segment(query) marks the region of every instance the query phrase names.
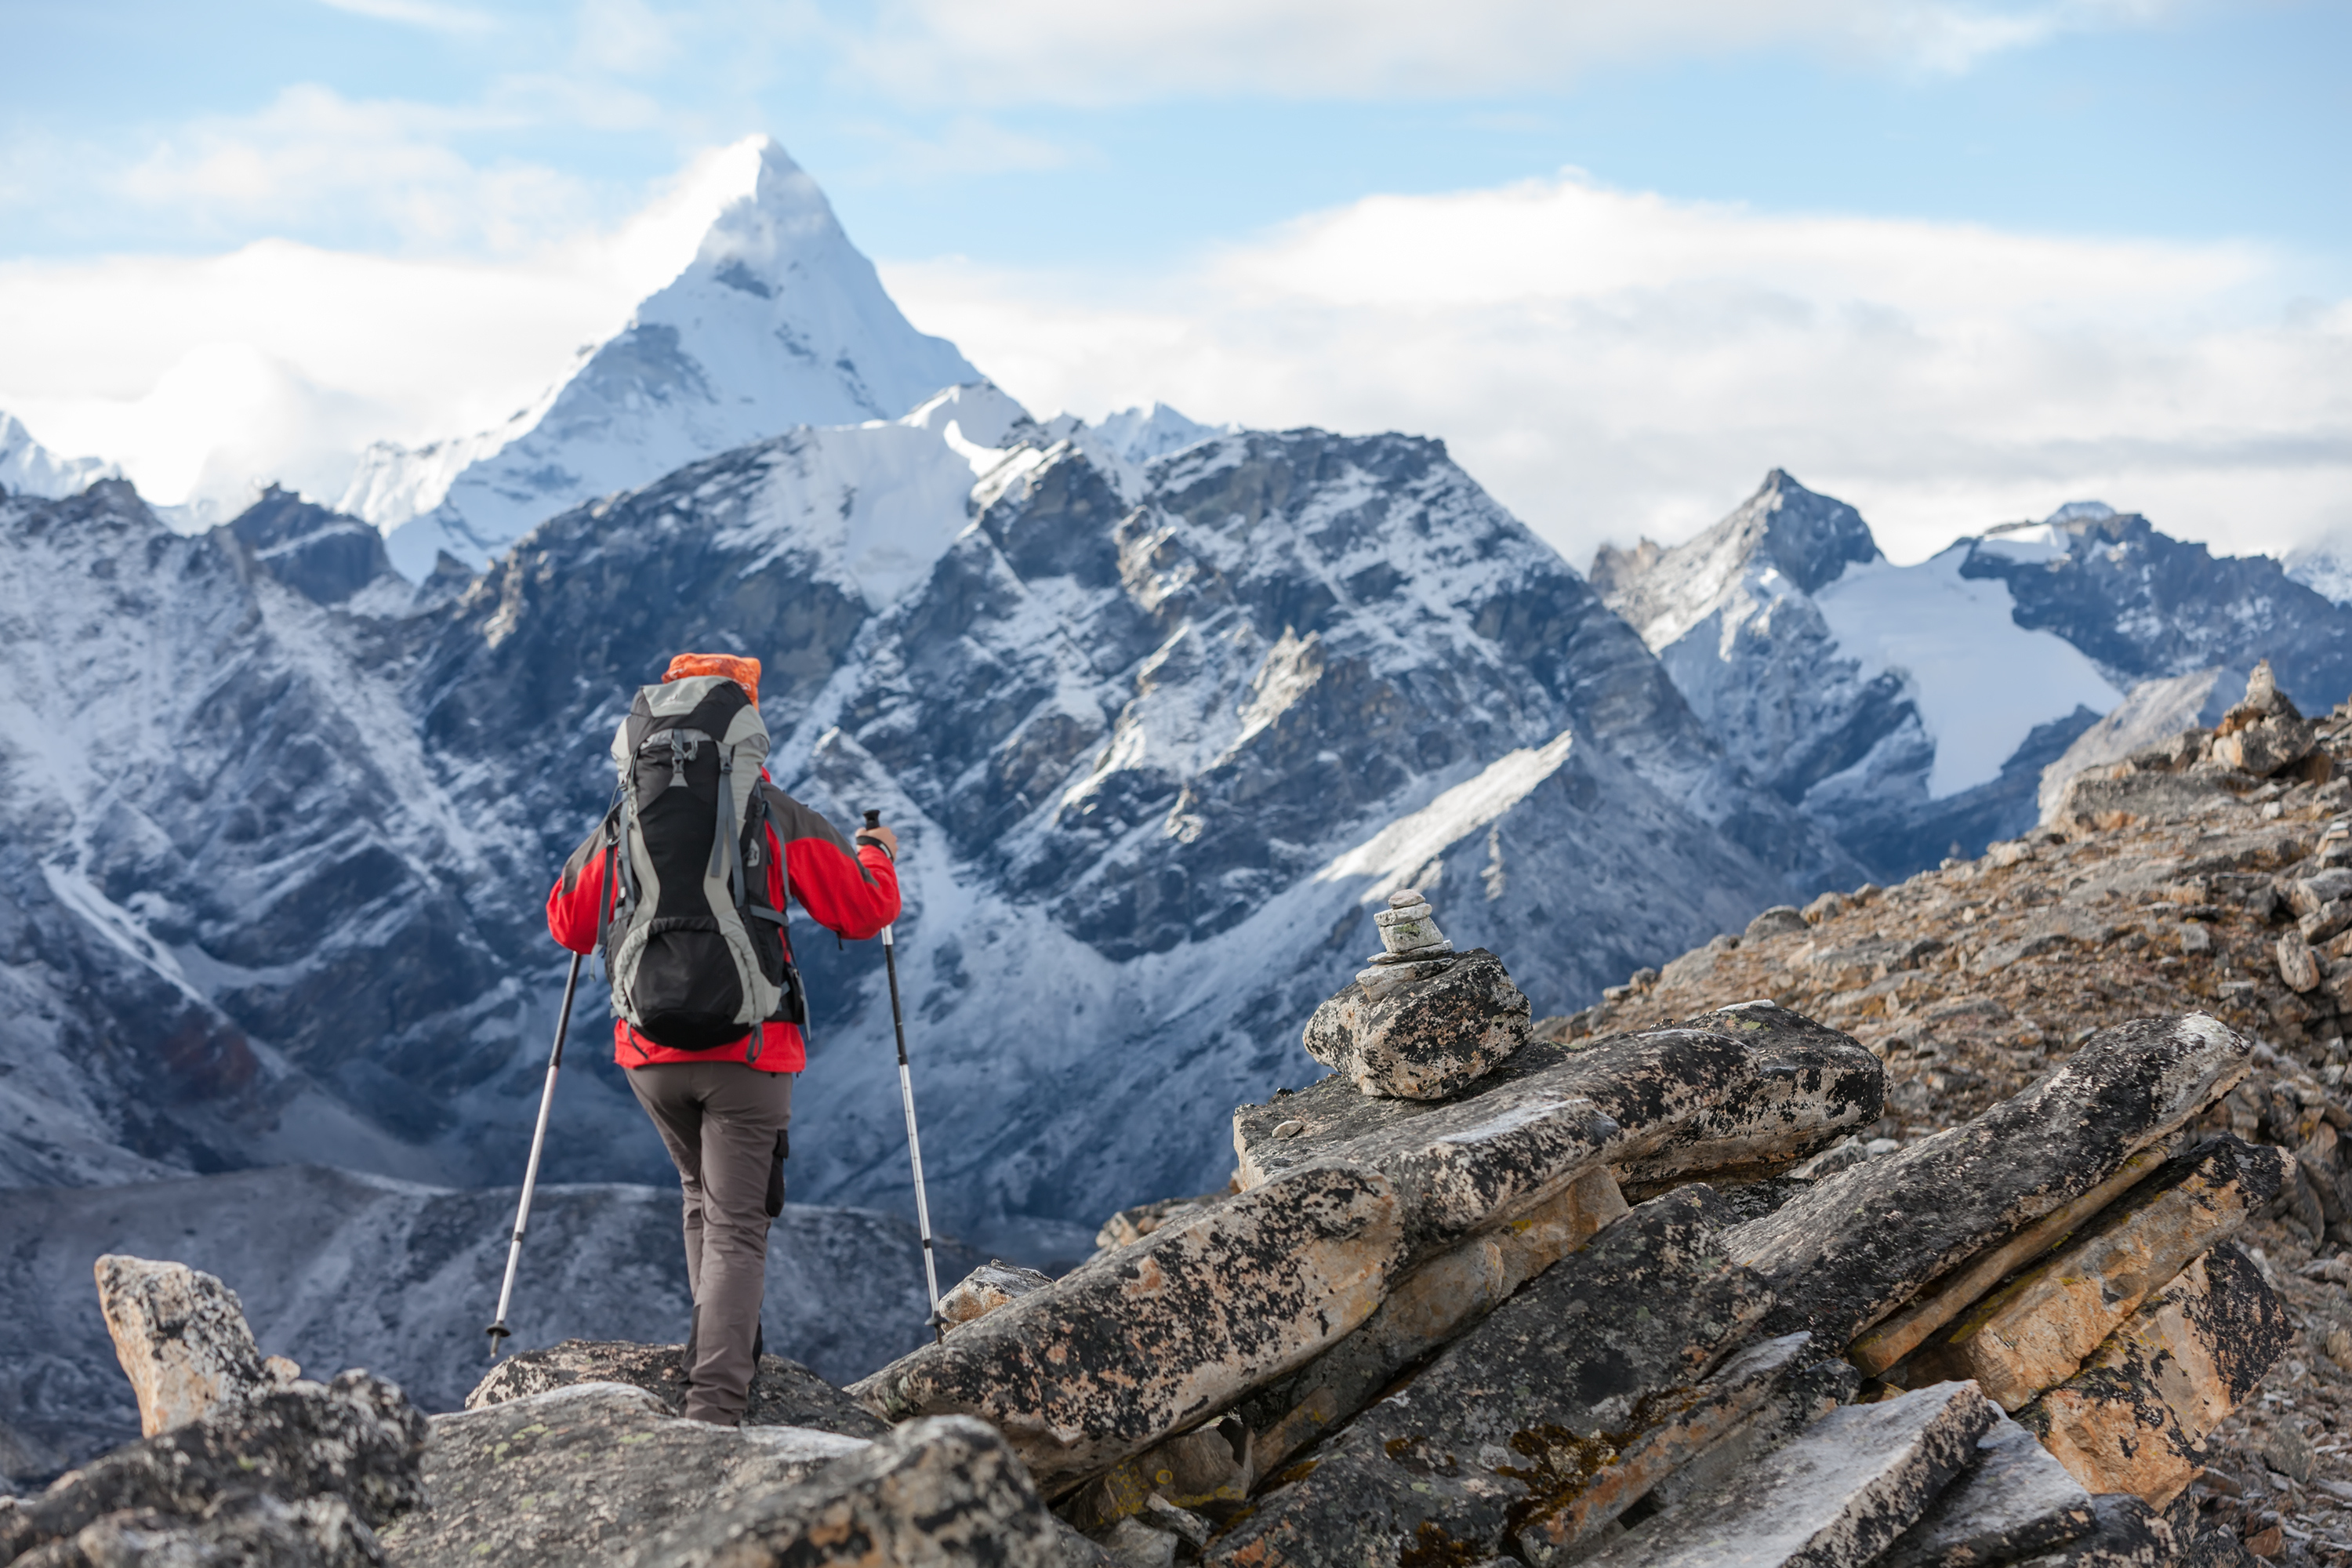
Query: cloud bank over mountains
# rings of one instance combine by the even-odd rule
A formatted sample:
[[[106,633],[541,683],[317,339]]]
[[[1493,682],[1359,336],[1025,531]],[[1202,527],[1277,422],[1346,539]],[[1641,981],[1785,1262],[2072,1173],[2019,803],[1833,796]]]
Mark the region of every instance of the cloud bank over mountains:
[[[1162,399],[1218,423],[1434,434],[1538,532],[1580,561],[1603,540],[1688,538],[1758,471],[1785,464],[1864,507],[1895,559],[1920,560],[1961,532],[2046,510],[2054,493],[2160,510],[2174,531],[2226,551],[2284,551],[2352,531],[2352,301],[2298,295],[2297,258],[2261,246],[2076,238],[1914,220],[1769,212],[1617,189],[1571,170],[1548,179],[1435,195],[1375,195],[1155,268],[995,268],[954,258],[883,263],[884,279],[919,330],[945,336],[1027,405],[1088,415]],[[272,479],[333,500],[370,439],[417,444],[494,426],[562,375],[579,345],[609,337],[635,303],[677,273],[750,165],[740,144],[703,153],[631,219],[508,260],[359,255],[271,240],[227,255],[0,266],[0,400],[52,451],[114,459],[153,500],[233,510]]]

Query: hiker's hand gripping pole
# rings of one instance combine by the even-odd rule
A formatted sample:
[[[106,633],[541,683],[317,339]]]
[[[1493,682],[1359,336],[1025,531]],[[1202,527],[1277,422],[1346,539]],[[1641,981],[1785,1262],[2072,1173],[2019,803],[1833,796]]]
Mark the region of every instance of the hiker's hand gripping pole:
[[[550,1120],[552,1099],[577,984],[584,955],[573,953],[556,1029],[497,1310],[496,1321],[488,1328],[490,1360],[497,1360],[504,1338],[511,1336],[507,1320]]]
[[[908,1140],[921,1247],[935,1340],[943,1340],[944,1325],[940,1317],[940,1298],[931,1227],[929,1222],[906,1041],[902,1007],[895,962],[894,926],[886,924],[881,932],[897,1045],[898,1075]],[[868,830],[880,828],[880,811],[869,809],[864,813],[865,826]]]

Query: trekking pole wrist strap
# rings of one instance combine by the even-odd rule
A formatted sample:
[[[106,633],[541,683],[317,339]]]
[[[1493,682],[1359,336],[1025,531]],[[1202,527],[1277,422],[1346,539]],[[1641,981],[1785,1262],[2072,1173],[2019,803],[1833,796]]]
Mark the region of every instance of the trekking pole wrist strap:
[[[871,846],[882,848],[887,858],[895,865],[895,855],[884,840],[861,832],[856,837],[856,842],[859,847]]]

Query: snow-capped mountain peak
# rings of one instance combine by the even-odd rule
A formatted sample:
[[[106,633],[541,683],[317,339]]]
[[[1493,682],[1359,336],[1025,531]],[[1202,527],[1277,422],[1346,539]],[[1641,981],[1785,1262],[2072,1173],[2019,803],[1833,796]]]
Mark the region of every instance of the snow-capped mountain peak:
[[[412,579],[423,576],[443,549],[478,568],[546,517],[596,496],[644,484],[687,463],[802,426],[840,426],[895,417],[940,388],[979,378],[950,342],[917,332],[887,296],[871,263],[851,243],[815,182],[769,137],[740,142],[725,157],[739,195],[723,205],[682,274],[642,302],[622,331],[584,356],[558,384],[497,430],[412,450],[381,444],[364,457],[341,507],[386,530],[393,564]]]
[[[118,465],[99,458],[63,458],[42,445],[15,416],[0,410],[0,491],[56,499],[76,494],[100,479],[121,477]]]

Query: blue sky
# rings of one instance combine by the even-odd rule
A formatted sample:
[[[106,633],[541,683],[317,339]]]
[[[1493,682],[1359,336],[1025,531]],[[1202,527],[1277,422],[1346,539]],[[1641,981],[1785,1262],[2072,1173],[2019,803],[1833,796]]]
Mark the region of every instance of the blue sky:
[[[427,0],[285,0],[226,7],[3,3],[12,81],[0,121],[0,403],[87,443],[113,441],[100,406],[146,396],[185,352],[220,353],[198,320],[180,343],[107,345],[106,264],[149,258],[139,288],[168,293],[169,268],[281,239],[341,257],[524,270],[625,228],[709,148],[766,131],[813,172],[909,310],[1031,402],[1086,411],[1160,395],[1203,417],[1427,428],[1562,546],[1698,526],[1777,460],[1853,498],[1919,552],[1958,528],[2118,485],[2182,531],[2275,546],[2350,527],[2346,300],[2352,292],[2351,93],[2352,6],[2083,0],[1986,5],[1825,0],[1666,0],[1640,9],[1492,0],[1201,0],[1144,10],[1057,0],[663,5],[616,0],[532,6]],[[1444,253],[1442,230],[1468,212],[1489,247],[1517,245],[1499,192],[1558,195],[1546,243],[1646,255],[1658,212],[1687,230],[1673,310],[1638,277],[1554,297],[1526,279],[1496,281],[1440,329],[1414,301],[1493,258]],[[400,439],[443,434],[542,374],[549,344],[517,334],[514,367],[431,395],[270,342],[255,349]],[[1555,360],[1616,367],[1586,384],[1494,325],[1514,309],[1550,321]],[[1807,247],[1838,268],[1860,222],[1881,271],[1809,293]],[[2189,382],[2253,387],[2184,415],[2152,376],[2169,364]],[[1697,374],[1746,391],[1677,425],[1675,386]],[[1711,243],[1738,259],[1751,239],[1780,258],[1751,277],[1688,261]],[[1410,251],[1412,279],[1353,279],[1368,244]],[[1743,370],[1682,355],[1701,331],[1748,345]],[[1902,388],[1940,387],[1883,433],[1855,428]],[[90,310],[77,363],[33,318]],[[1353,371],[1409,340],[1444,373]],[[1891,326],[1941,346],[1926,357],[1867,359]],[[2027,430],[2006,417],[2056,376],[2071,389]],[[2092,283],[2039,286],[2077,266],[2119,276],[2116,301]],[[1810,365],[1785,388],[1766,368],[1796,351]],[[1647,339],[1603,342],[1598,323],[1638,321]],[[1774,336],[1791,309],[1814,323],[1810,337]],[[1291,362],[1251,359],[1292,340]]]

